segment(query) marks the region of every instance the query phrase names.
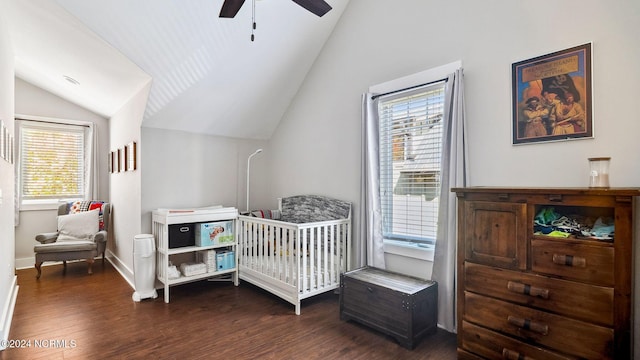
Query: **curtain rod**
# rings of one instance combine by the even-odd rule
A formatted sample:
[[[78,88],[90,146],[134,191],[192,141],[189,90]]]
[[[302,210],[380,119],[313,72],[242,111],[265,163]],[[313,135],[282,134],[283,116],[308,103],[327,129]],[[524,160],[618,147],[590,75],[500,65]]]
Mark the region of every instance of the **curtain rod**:
[[[379,97],[387,95],[393,94],[404,91],[411,90],[417,88],[434,84],[442,82],[447,82],[449,78],[444,78],[442,79],[433,81],[401,89],[388,92],[381,94],[377,94],[372,96],[371,99],[374,100]]]
[[[84,122],[76,120],[54,119],[31,119],[27,117],[16,117],[13,119],[23,121],[37,122],[49,124],[65,125],[78,126],[87,127],[91,128],[91,124]]]

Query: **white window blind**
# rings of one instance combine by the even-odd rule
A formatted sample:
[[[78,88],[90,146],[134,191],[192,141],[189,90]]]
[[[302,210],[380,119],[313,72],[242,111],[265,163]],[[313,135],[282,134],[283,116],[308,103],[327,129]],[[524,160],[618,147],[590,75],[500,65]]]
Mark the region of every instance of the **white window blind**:
[[[63,198],[83,198],[85,189],[85,127],[75,125],[55,124],[27,121],[21,121],[20,136],[20,183],[22,200],[58,199]]]
[[[387,239],[434,243],[436,238],[438,205],[440,190],[440,177],[442,145],[442,123],[444,104],[444,81],[404,92],[382,96],[379,101],[380,133],[380,191],[383,216],[383,235]]]

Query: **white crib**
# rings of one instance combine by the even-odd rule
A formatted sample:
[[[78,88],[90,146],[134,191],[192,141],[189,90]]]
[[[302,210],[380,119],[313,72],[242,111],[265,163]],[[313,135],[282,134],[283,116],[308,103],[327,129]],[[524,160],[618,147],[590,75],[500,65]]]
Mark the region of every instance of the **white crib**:
[[[300,316],[300,304],[303,299],[339,288],[340,284],[340,274],[350,268],[347,251],[350,247],[351,239],[351,206],[342,207],[342,214],[326,214],[332,206],[326,206],[327,202],[336,200],[315,196],[296,196],[296,205],[287,207],[287,198],[281,200],[282,220],[293,218],[297,221],[313,218],[324,219],[328,217],[345,217],[340,219],[298,223],[240,215],[238,223],[238,267],[240,279],[253,284],[295,305],[295,313]],[[300,198],[306,205],[300,208]],[[287,217],[287,213],[296,215]],[[300,212],[306,212],[302,217]]]

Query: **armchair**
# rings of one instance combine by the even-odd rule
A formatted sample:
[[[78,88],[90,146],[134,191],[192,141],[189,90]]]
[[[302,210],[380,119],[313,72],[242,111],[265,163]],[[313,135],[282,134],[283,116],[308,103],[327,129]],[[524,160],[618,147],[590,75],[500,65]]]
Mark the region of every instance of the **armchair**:
[[[54,232],[38,234],[35,239],[40,243],[34,246],[35,258],[35,267],[37,271],[37,280],[41,275],[41,266],[44,261],[62,261],[65,269],[67,261],[85,259],[88,264],[88,274],[92,274],[92,267],[95,257],[102,253],[102,260],[104,265],[106,245],[109,226],[110,203],[101,201],[77,201],[61,203],[58,208],[58,231]]]

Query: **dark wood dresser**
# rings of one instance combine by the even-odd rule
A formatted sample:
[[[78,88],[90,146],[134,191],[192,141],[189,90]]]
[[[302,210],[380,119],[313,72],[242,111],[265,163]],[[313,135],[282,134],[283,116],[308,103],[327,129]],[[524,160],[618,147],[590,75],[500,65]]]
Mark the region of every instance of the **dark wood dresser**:
[[[340,311],[341,320],[353,320],[371,327],[396,339],[399,344],[412,350],[423,337],[436,332],[437,328],[437,283],[371,267],[365,267],[341,274]]]
[[[458,199],[457,322],[459,359],[633,359],[632,319],[633,226],[633,198],[640,195],[640,188],[614,188],[600,189],[578,188],[454,188]],[[607,236],[607,229],[615,232]]]

